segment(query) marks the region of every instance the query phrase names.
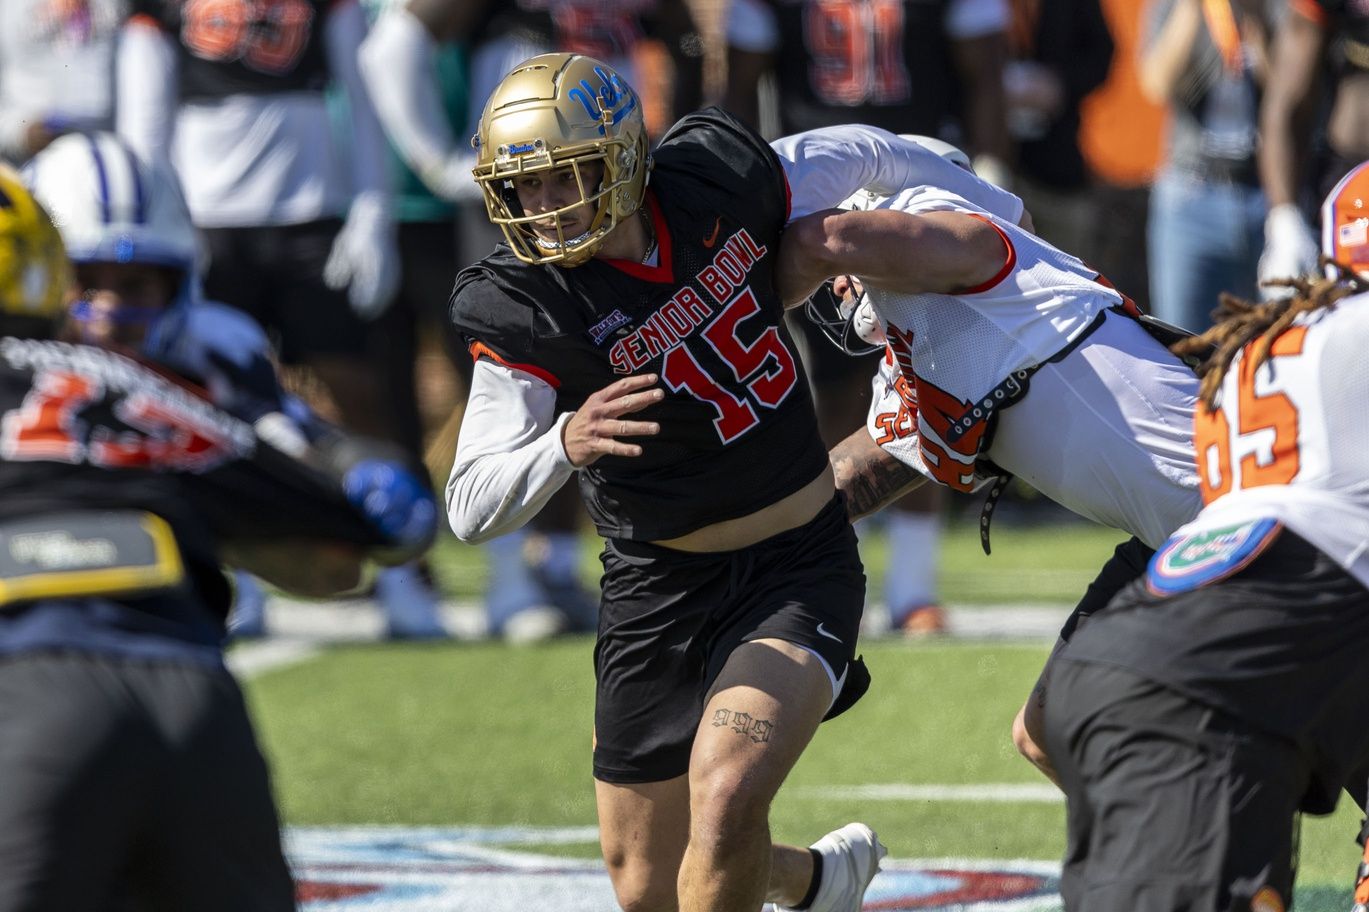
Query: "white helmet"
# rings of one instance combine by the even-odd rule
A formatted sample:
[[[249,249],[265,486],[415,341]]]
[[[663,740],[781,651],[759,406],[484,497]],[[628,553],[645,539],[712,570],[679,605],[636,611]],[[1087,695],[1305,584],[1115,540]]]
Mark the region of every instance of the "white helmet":
[[[24,178],[36,198],[48,210],[61,233],[70,259],[76,264],[102,262],[148,264],[172,268],[193,277],[199,260],[196,235],[176,176],[167,164],[143,162],[121,139],[109,133],[63,135],[32,159],[24,169]]]
[[[949,161],[974,174],[974,169],[970,158],[965,152],[955,145],[933,137],[914,134],[899,134],[900,138],[914,142],[928,149],[944,159]]]

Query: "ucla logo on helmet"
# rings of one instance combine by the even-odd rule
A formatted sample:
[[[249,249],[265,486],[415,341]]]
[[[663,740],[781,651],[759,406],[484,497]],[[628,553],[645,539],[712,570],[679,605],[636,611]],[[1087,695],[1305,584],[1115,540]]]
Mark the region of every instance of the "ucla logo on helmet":
[[[578,102],[584,109],[590,119],[599,122],[598,130],[601,135],[606,135],[606,127],[602,117],[606,113],[610,114],[609,123],[616,124],[636,108],[637,98],[631,88],[615,73],[606,71],[603,67],[595,67],[594,71],[600,83],[597,89],[586,79],[582,79],[579,84],[568,92],[568,97]]]

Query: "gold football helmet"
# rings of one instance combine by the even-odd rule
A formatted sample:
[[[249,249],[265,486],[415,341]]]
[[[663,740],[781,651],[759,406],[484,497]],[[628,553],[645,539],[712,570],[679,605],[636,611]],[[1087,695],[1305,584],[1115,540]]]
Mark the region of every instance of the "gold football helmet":
[[[0,163],[0,333],[35,335],[53,330],[63,317],[65,304],[73,283],[71,269],[60,234],[45,211],[35,200],[12,168]]]
[[[475,179],[482,188],[490,220],[502,229],[515,255],[528,263],[554,263],[566,267],[582,264],[595,254],[614,227],[637,211],[642,204],[650,163],[641,102],[635,91],[609,65],[585,56],[558,52],[529,58],[504,77],[489,98],[472,141],[476,154]],[[514,178],[566,167],[573,169],[579,200],[547,212],[525,213],[513,186]],[[594,214],[587,229],[567,238],[562,219],[581,206],[588,206]],[[603,180],[591,186],[585,165],[602,162]],[[544,234],[554,230],[555,238],[540,236],[532,223],[542,223]]]

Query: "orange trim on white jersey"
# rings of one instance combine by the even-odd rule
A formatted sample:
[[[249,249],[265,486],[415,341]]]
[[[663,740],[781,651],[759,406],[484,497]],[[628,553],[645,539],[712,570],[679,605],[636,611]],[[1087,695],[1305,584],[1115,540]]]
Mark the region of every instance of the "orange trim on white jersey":
[[[993,288],[1005,279],[1017,265],[1017,255],[1015,247],[1006,233],[990,219],[977,213],[966,213],[972,218],[978,219],[989,225],[997,232],[1007,251],[1004,264],[994,276],[987,281],[971,287],[952,292],[952,294],[961,295],[981,293]]]

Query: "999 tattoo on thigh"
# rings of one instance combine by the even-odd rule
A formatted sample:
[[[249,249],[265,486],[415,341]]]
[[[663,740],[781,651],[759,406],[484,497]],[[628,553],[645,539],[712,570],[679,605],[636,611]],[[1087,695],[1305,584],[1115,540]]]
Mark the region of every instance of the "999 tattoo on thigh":
[[[753,718],[750,714],[722,708],[715,712],[712,722],[713,727],[731,726],[732,730],[740,734],[748,736],[754,743],[763,743],[768,741],[775,724],[771,721]]]

